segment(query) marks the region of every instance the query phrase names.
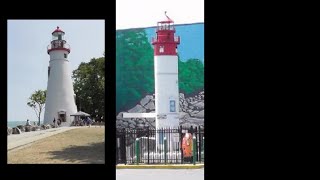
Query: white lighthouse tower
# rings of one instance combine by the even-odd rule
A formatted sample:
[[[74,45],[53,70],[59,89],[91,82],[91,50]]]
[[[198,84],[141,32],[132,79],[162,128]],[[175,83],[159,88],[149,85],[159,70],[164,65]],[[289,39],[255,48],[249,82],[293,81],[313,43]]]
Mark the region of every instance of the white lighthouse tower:
[[[165,128],[178,128],[179,124],[179,98],[178,75],[178,64],[177,47],[180,42],[180,37],[175,35],[175,28],[172,20],[167,16],[168,19],[165,21],[161,21],[157,23],[156,32],[156,37],[152,39],[152,45],[154,45],[154,64],[155,86],[155,116],[156,128],[157,130]],[[159,133],[155,133],[159,136],[156,138],[157,144],[163,144],[163,139],[167,135]],[[170,140],[171,144],[178,140],[176,136],[175,141],[172,137]]]
[[[46,98],[44,118],[44,124],[53,124],[54,118],[57,122],[58,118],[62,120],[61,126],[70,126],[73,120],[73,116],[69,115],[77,112],[77,108],[75,102],[75,97],[69,64],[68,56],[70,52],[70,46],[66,42],[64,38],[65,32],[58,28],[52,32],[52,40],[50,45],[48,45],[47,52],[50,56],[48,71],[48,80]]]

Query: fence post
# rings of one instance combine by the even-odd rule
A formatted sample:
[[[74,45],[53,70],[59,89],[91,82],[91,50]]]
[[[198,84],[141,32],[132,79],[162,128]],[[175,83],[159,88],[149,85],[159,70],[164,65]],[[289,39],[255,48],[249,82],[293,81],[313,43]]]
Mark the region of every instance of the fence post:
[[[123,130],[124,134],[122,138],[123,138],[123,144],[122,144],[123,146],[122,150],[123,148],[123,154],[125,165],[127,165],[127,154],[126,150],[127,142],[126,144],[127,140],[126,136],[127,132],[125,128],[123,128]]]
[[[196,162],[196,149],[197,143],[196,145],[197,141],[196,143],[196,138],[197,137],[193,136],[193,141],[192,145],[193,147],[193,163],[195,166]]]
[[[205,137],[203,137],[202,145],[203,153],[204,151],[203,156],[203,160],[204,162],[205,154],[205,143],[204,145],[205,141]]]
[[[198,145],[199,143],[198,150],[198,158],[199,162],[202,162],[202,153],[201,155],[202,151],[202,141],[201,132],[201,128],[202,127],[198,126],[198,133],[197,131],[198,135],[198,141],[199,139]]]
[[[182,131],[182,127],[180,124],[179,133],[179,146],[181,147],[179,147],[181,155],[180,159],[181,157],[181,164],[183,164],[184,163],[183,158],[184,160],[183,153],[182,143],[183,139]]]
[[[147,164],[149,164],[149,159],[150,149],[149,145],[150,137],[149,139],[150,134],[149,125],[147,128],[147,146],[148,150],[147,155],[148,155]]]
[[[164,152],[165,164],[167,164],[167,139],[168,138],[164,137]]]
[[[136,138],[136,145],[135,143],[136,149],[136,164],[139,165],[140,158],[139,153],[140,155],[139,149],[140,151],[139,144],[139,138]]]
[[[195,127],[194,133],[194,137],[196,137],[196,146],[197,144],[196,149],[196,161],[199,161],[199,157],[198,159],[199,155],[198,156],[199,149],[197,149],[201,146],[198,144],[198,127]]]

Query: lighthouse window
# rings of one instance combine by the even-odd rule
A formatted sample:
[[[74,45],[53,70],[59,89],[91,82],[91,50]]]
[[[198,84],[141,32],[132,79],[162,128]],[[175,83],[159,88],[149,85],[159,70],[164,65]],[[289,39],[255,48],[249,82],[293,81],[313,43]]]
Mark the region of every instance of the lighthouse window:
[[[64,54],[64,58],[67,58],[67,54]]]
[[[175,105],[175,100],[170,100],[170,112],[176,112],[176,111],[175,108],[176,110]]]
[[[164,46],[160,46],[159,51],[161,53],[165,52],[164,51]]]

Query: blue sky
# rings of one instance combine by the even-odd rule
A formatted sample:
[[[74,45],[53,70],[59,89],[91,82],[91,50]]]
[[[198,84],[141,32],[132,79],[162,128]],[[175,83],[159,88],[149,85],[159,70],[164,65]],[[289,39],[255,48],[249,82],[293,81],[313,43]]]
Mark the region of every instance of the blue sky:
[[[68,57],[71,67],[70,71],[76,69],[81,62],[88,62],[93,58],[102,57],[105,50],[105,20],[8,20],[7,27],[8,37],[7,41],[8,49],[7,47],[8,55],[7,66],[8,80],[7,98],[8,106],[8,121],[22,121],[29,119],[33,121],[38,119],[37,118],[34,111],[27,104],[28,99],[34,91],[40,89],[45,90],[47,87],[47,68],[49,64],[49,56],[47,53],[47,47],[51,40],[51,34],[56,28],[58,26],[66,33],[65,36],[67,42],[71,47],[71,51]],[[41,119],[43,121],[43,112]]]
[[[204,23],[196,23],[198,24],[177,25],[176,26],[176,31],[175,36],[180,36],[181,40],[180,45],[178,45],[178,50],[180,57],[182,61],[185,61],[191,58],[197,58],[204,62]],[[150,44],[151,42],[152,37],[155,37],[155,28],[145,28],[146,31]]]

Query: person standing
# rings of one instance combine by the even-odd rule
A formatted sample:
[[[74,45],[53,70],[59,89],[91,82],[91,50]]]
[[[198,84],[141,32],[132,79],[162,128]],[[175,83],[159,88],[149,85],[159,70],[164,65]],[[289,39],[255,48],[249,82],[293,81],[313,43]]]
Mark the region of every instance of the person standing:
[[[53,121],[54,127],[56,127],[56,122],[55,117]]]
[[[28,118],[27,121],[26,126],[31,126],[31,124]]]
[[[86,119],[86,121],[88,126],[91,127],[91,120],[88,116]]]
[[[57,122],[58,126],[59,127],[60,127],[61,121],[60,117]]]

